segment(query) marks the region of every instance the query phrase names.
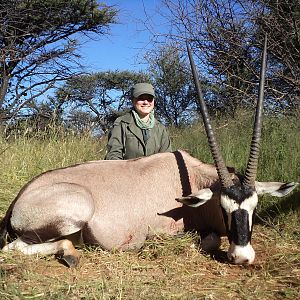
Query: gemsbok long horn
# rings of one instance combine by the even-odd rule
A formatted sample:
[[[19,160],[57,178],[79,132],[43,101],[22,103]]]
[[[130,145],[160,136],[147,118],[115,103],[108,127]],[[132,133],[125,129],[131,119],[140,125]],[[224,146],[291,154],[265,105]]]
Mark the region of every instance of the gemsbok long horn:
[[[253,128],[253,133],[250,150],[249,158],[243,182],[243,186],[254,187],[255,185],[255,181],[257,173],[258,160],[260,144],[261,137],[262,121],[263,108],[264,92],[265,74],[266,70],[267,52],[267,35],[265,35],[264,47],[263,51],[261,67],[260,75],[259,92],[258,100],[256,110],[254,127]]]
[[[221,183],[223,188],[227,188],[233,185],[233,182],[225,164],[223,159],[213,131],[208,112],[207,107],[204,100],[198,76],[189,45],[186,43],[189,58],[191,67],[196,88],[198,95],[198,100],[205,127],[206,132],[209,144],[215,164]]]

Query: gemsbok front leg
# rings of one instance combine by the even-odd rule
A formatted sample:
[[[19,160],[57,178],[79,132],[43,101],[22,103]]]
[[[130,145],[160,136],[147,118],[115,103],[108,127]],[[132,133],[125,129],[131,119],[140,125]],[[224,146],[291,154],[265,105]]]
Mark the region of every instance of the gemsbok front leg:
[[[2,251],[6,252],[16,250],[21,252],[26,255],[49,255],[54,254],[66,264],[70,267],[77,267],[79,260],[79,256],[73,244],[70,240],[66,239],[61,240],[53,242],[49,242],[37,244],[29,244],[25,242],[20,238],[18,238],[3,248]]]

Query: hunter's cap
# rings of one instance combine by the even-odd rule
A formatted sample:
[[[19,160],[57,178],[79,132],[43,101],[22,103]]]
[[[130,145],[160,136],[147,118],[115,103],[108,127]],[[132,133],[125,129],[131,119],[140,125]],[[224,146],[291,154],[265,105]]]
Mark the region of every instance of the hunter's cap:
[[[144,94],[148,94],[154,97],[155,97],[154,87],[151,84],[147,83],[138,83],[133,86],[132,93],[133,98],[138,98],[140,95]]]

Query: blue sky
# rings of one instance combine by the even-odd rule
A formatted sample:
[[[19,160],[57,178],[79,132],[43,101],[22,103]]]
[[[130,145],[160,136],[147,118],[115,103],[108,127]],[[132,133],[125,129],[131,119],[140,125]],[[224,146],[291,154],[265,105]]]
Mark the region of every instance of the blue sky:
[[[118,24],[111,26],[111,34],[103,36],[98,40],[85,43],[83,47],[81,47],[80,52],[83,58],[83,62],[88,71],[127,70],[139,71],[145,69],[146,65],[144,64],[142,59],[143,55],[151,46],[151,35],[145,28],[141,22],[141,20],[145,20],[144,8],[146,8],[147,12],[150,16],[155,16],[155,8],[159,5],[160,1],[158,0],[112,0],[103,2],[108,5],[115,5],[120,11],[118,17]]]

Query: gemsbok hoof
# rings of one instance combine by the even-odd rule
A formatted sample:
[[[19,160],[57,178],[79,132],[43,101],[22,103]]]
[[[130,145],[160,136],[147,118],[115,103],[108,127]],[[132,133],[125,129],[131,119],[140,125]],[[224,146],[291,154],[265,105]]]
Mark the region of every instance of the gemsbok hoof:
[[[64,256],[58,259],[61,261],[61,262],[70,268],[74,268],[78,266],[79,262],[79,257],[74,256],[70,255],[65,255],[67,256]]]

